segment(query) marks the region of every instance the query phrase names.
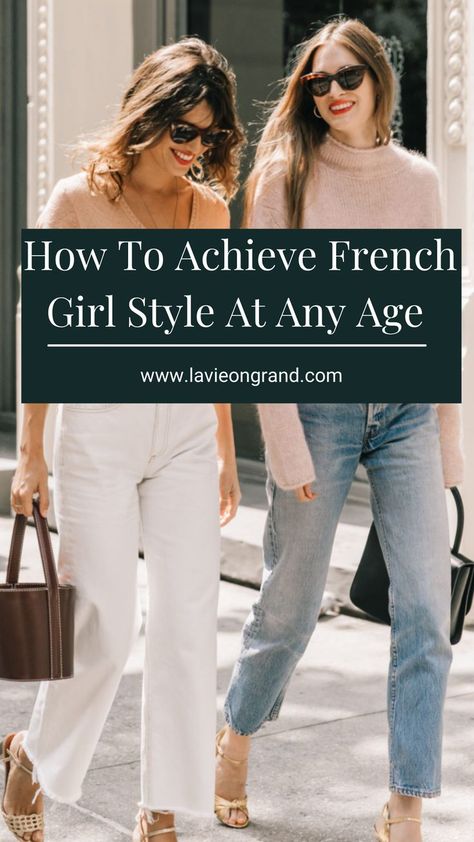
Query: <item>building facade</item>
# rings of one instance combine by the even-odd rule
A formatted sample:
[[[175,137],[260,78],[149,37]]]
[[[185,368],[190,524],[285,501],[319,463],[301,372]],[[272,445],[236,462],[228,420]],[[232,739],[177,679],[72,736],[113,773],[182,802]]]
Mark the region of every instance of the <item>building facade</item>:
[[[352,0],[316,0],[311,4],[297,0],[152,0],[6,0],[0,6],[0,36],[2,40],[1,95],[5,106],[4,121],[9,130],[1,133],[0,196],[0,306],[3,318],[0,339],[0,413],[13,415],[16,406],[14,370],[18,370],[15,331],[15,309],[18,291],[15,269],[18,262],[18,229],[22,224],[33,225],[56,180],[75,171],[67,153],[79,135],[93,130],[112,114],[132,69],[151,50],[185,34],[197,34],[215,44],[229,59],[238,77],[240,112],[252,138],[261,120],[261,110],[255,104],[273,98],[296,44],[320,21],[337,12],[360,17],[384,36],[401,78],[401,104],[397,114],[397,129],[407,146],[425,151],[440,172],[446,225],[463,228],[464,358],[464,422],[468,475],[464,489],[467,506],[474,511],[474,299],[469,300],[474,280],[474,107],[474,11],[471,0],[383,0],[376,4]],[[259,457],[260,445],[253,407],[235,407],[240,455],[252,458]],[[474,553],[474,518],[467,537],[466,552]],[[237,226],[240,208],[237,200],[232,214]]]

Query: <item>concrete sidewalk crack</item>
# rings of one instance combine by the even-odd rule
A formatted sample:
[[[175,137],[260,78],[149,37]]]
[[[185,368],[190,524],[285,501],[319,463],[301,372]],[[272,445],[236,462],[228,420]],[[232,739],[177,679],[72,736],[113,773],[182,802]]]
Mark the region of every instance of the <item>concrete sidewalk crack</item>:
[[[125,827],[118,823],[82,806],[75,804],[71,804],[70,806],[82,814],[99,822],[111,828],[130,839],[131,837],[131,833],[130,829]]]
[[[96,766],[91,766],[88,771],[88,774],[92,772],[105,770],[110,769],[119,768],[125,766],[133,765],[140,762],[140,758],[138,754],[135,760],[119,762],[111,764],[102,765]]]

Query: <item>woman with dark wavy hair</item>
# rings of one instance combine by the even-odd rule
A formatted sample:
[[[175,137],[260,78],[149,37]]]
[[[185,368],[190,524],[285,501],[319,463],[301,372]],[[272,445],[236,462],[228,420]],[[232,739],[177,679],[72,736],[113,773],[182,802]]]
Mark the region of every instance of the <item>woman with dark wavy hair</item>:
[[[359,463],[365,464],[370,484],[373,517],[390,574],[391,654],[388,688],[389,744],[389,798],[375,825],[379,842],[420,842],[422,799],[439,795],[443,706],[451,657],[449,634],[450,594],[450,554],[444,486],[456,485],[462,478],[459,407],[452,405],[408,404],[307,404],[261,404],[260,415],[267,450],[269,510],[264,537],[264,574],[260,595],[247,621],[225,704],[226,725],[217,737],[216,815],[226,825],[243,828],[249,823],[245,786],[250,739],[266,720],[277,719],[289,681],[317,623],[337,523]],[[422,155],[410,152],[392,140],[390,127],[396,82],[380,39],[359,20],[343,19],[329,22],[301,47],[293,70],[263,132],[247,188],[246,221],[250,228],[437,228],[441,222],[438,182],[435,170]]]
[[[55,505],[60,537],[59,566],[61,578],[77,588],[75,674],[71,680],[41,685],[28,731],[7,735],[3,747],[6,775],[3,818],[16,839],[40,842],[44,837],[42,794],[67,804],[79,800],[85,776],[141,622],[136,600],[140,525],[147,567],[149,606],[147,620],[143,696],[140,809],[133,838],[137,842],[157,837],[166,842],[176,841],[173,811],[180,810],[195,814],[212,814],[213,782],[212,738],[215,727],[216,621],[219,568],[219,510],[221,526],[234,516],[240,497],[236,468],[230,407],[226,404],[63,404],[58,413],[54,459]],[[239,153],[243,139],[235,104],[235,78],[222,55],[197,38],[188,38],[152,53],[135,72],[115,121],[98,138],[83,145],[89,156],[83,173],[59,181],[37,224],[43,228],[227,228],[230,220],[226,202],[235,193]],[[43,452],[43,433],[47,404],[25,405],[20,458],[12,486],[12,505],[17,513],[32,514],[32,496],[39,491],[41,514],[48,510],[48,473]]]

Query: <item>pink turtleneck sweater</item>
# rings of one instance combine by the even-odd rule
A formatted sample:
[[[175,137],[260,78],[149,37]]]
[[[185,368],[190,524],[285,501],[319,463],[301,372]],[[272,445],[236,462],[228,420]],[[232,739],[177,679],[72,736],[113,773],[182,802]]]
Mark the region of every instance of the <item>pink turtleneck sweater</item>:
[[[307,186],[302,228],[439,228],[442,224],[437,174],[433,166],[420,154],[408,151],[395,143],[369,149],[358,149],[342,144],[328,134],[316,153],[310,180]],[[278,485],[284,489],[292,489],[314,481],[318,467],[313,465],[296,404],[259,404],[259,412],[270,469]],[[461,446],[461,407],[454,404],[437,404],[445,485],[449,487],[462,482],[463,462]],[[249,228],[287,228],[285,192],[285,172],[283,163],[280,172],[269,179],[261,179],[256,192]]]

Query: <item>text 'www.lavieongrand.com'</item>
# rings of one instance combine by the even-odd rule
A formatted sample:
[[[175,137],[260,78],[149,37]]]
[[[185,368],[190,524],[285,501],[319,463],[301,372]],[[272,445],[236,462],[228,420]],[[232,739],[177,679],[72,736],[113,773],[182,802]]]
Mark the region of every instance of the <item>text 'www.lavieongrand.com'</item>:
[[[326,370],[308,371],[302,371],[298,366],[290,370],[223,370],[216,367],[212,369],[203,370],[190,367],[186,370],[140,370],[141,381],[145,384],[176,383],[231,383],[248,384],[257,387],[264,383],[274,384],[289,383],[343,383],[343,374],[341,370],[331,371]]]

